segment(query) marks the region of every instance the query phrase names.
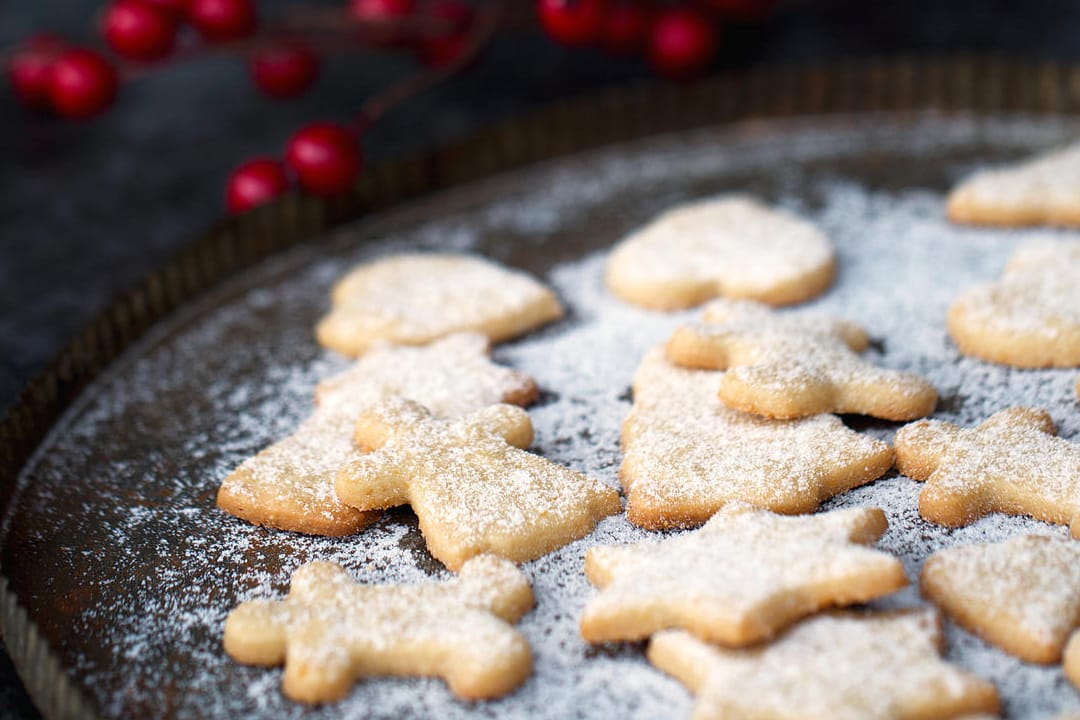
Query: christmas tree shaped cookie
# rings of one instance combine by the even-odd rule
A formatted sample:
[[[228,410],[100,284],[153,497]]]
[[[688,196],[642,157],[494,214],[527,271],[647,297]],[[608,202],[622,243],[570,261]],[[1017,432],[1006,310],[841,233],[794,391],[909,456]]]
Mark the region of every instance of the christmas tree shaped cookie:
[[[634,405],[622,428],[623,463],[618,474],[627,494],[627,517],[632,523],[651,529],[698,526],[729,502],[743,501],[765,509],[787,514],[811,512],[829,497],[877,479],[892,467],[893,453],[885,442],[852,431],[833,415],[819,415],[792,421],[774,420],[733,410],[721,403],[715,393],[723,372],[679,368],[666,359],[662,346],[648,352],[633,378]]]

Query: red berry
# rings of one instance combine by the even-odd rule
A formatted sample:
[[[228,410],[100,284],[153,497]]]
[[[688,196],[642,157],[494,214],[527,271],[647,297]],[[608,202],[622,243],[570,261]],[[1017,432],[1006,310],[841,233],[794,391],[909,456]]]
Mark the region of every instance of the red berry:
[[[114,101],[118,88],[118,80],[116,70],[108,61],[95,51],[81,48],[74,48],[64,52],[56,58],[50,74],[49,97],[51,107],[60,115],[77,119],[88,118],[101,112]]]
[[[230,213],[241,213],[279,197],[287,191],[289,183],[282,163],[273,158],[256,158],[244,163],[234,170],[228,181],[226,193],[226,202]]]
[[[772,10],[775,0],[709,0],[713,9],[723,16],[739,22],[757,22],[766,18]]]
[[[597,38],[606,21],[606,0],[537,0],[536,7],[540,23],[550,38],[564,45],[582,45],[590,43]]]
[[[103,28],[105,40],[116,53],[126,58],[145,61],[160,59],[172,52],[178,28],[176,16],[165,10],[136,0],[119,0],[108,7],[104,19]]]
[[[349,10],[352,17],[358,20],[373,21],[400,18],[410,15],[415,9],[415,0],[349,0]]]
[[[311,194],[327,196],[343,193],[351,187],[359,173],[362,161],[361,151],[355,135],[343,126],[330,123],[312,123],[300,129],[289,141],[286,148],[286,162],[295,173],[302,188]]]
[[[9,80],[16,95],[26,106],[34,108],[44,108],[49,106],[49,88],[52,70],[56,57],[64,51],[64,41],[55,35],[41,34],[29,38],[12,56],[8,65]]]
[[[222,42],[246,37],[254,32],[256,24],[256,12],[253,0],[190,0],[188,7],[188,18],[204,38],[210,42]]]
[[[649,57],[654,68],[665,76],[680,79],[694,75],[706,67],[716,52],[718,44],[717,32],[714,25],[706,15],[690,7],[681,7],[663,11],[655,21],[649,40]]]
[[[600,32],[600,39],[603,46],[611,52],[622,53],[634,53],[644,45],[651,28],[653,13],[651,4],[642,0],[615,0],[606,10],[606,18]]]
[[[443,26],[443,30],[423,38],[419,50],[422,61],[429,65],[440,66],[449,64],[457,60],[466,49],[469,33],[474,17],[473,7],[458,0],[435,0],[424,7],[424,12],[427,17]]]
[[[255,54],[251,62],[251,72],[255,83],[264,93],[272,97],[285,98],[297,96],[308,90],[314,82],[318,74],[319,62],[316,56],[305,47],[296,45],[265,49]]]

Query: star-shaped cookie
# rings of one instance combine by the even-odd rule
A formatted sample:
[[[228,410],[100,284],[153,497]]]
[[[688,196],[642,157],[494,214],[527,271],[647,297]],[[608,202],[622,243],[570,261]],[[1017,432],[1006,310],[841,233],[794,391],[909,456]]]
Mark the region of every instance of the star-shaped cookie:
[[[331,295],[333,309],[317,324],[316,335],[321,345],[348,355],[361,355],[377,340],[386,340],[401,344],[423,344],[455,332],[470,331],[482,333],[493,342],[505,340],[544,325],[562,316],[562,306],[550,290],[525,273],[509,269],[481,257],[457,254],[422,254],[417,253],[384,257],[356,267],[334,286]]]
[[[947,200],[947,213],[952,222],[1005,226],[1054,225],[1080,228],[1080,142],[1018,162],[993,169],[976,172],[953,189]]]
[[[701,641],[685,631],[664,631],[654,636],[648,650],[649,661],[690,688],[699,696],[692,716],[697,720],[732,720],[746,718],[777,720],[944,720],[981,712],[996,713],[1000,707],[994,686],[940,658],[943,641],[937,616],[931,610],[877,614],[827,613],[799,623],[771,644],[749,649],[727,649]]]
[[[611,290],[624,300],[654,310],[673,310],[691,307],[717,296],[751,299],[775,305],[802,302],[823,292],[832,284],[834,273],[834,251],[828,239],[811,224],[738,194],[695,202],[671,209],[621,241],[611,253],[605,280]]]
[[[1036,409],[1015,407],[997,412],[976,428],[968,429],[937,420],[924,420],[905,426],[897,432],[894,443],[898,470],[905,475],[927,483],[919,495],[920,514],[927,520],[950,527],[966,525],[992,512],[1029,515],[1048,522],[1071,525],[1073,537],[1080,537],[1080,446],[1055,436],[1056,428],[1047,412]]]
[[[900,561],[888,554],[865,546],[875,543],[889,526],[882,510],[874,508],[845,509],[812,516],[784,517],[742,503],[730,503],[698,530],[666,539],[621,546],[597,546],[586,551],[585,574],[601,591],[587,603],[580,623],[582,636],[591,642],[643,639],[661,630],[684,629],[703,640],[731,647],[740,647],[765,640],[797,620],[826,607],[868,602],[909,584]]]
[[[947,322],[950,335],[963,353],[993,362],[1019,367],[1080,367],[1080,240],[1032,239],[1011,255],[1001,278],[997,282],[976,286],[961,293],[949,308]]]
[[[331,562],[312,562],[295,570],[286,600],[255,600],[242,603],[225,619],[224,646],[227,653],[240,663],[272,666],[284,663],[283,691],[291,699],[309,703],[328,702],[342,698],[360,677],[385,675],[442,677],[457,696],[474,699],[502,696],[523,682],[531,670],[531,653],[527,641],[512,625],[533,606],[533,595],[527,580],[511,562],[491,556],[480,556],[464,564],[459,575],[443,583],[376,586],[356,584],[343,567]]]
[[[295,432],[246,460],[225,478],[216,497],[220,508],[248,521],[281,529],[324,535],[344,535],[356,532],[377,517],[377,513],[359,511],[340,502],[333,488],[338,470],[362,454],[352,440],[356,420],[366,407],[390,396],[402,395],[422,404],[439,417],[459,416],[499,402],[525,405],[533,402],[538,392],[535,382],[524,374],[492,363],[488,355],[488,339],[476,333],[458,333],[421,348],[380,344],[340,374],[320,383],[316,390],[317,409]]]
[[[359,446],[374,451],[353,461],[338,473],[336,492],[344,503],[365,512],[409,503],[419,519],[419,525],[431,554],[454,571],[472,556],[489,552],[516,561],[529,561],[588,534],[599,520],[622,510],[618,493],[611,487],[522,449],[532,442],[532,427],[526,411],[511,405],[495,405],[453,421],[437,420],[418,404],[398,397],[371,407],[358,420],[354,438]]]
[[[622,428],[623,461],[618,474],[627,494],[627,519],[650,530],[701,525],[728,502],[741,501],[784,514],[811,512],[829,497],[875,480],[889,470],[894,459],[888,444],[849,429],[834,415],[820,415],[793,421],[773,420],[732,410],[719,401],[715,392],[723,372],[679,368],[668,361],[661,346],[648,352],[633,378],[634,405]]]
[[[1052,663],[1059,661],[1070,634],[1080,623],[1080,543],[1073,540],[1027,535],[1012,538],[1004,542],[947,548],[931,555],[924,564],[920,578],[920,591],[958,623],[989,642],[1029,662]]]
[[[727,370],[719,382],[719,395],[725,404],[737,410],[780,419],[791,419],[825,413],[858,413],[890,420],[910,420],[928,415],[935,408],[937,392],[929,382],[914,374],[875,367],[857,355],[869,345],[865,331],[852,323],[809,313],[781,314],[761,304],[744,301],[717,300],[705,307],[704,322],[679,328],[670,339],[666,349],[669,360],[686,367]]]

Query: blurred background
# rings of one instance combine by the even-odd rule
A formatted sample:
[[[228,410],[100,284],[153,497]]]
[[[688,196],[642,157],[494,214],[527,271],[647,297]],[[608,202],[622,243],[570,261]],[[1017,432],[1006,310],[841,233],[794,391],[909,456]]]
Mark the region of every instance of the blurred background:
[[[509,0],[496,20],[489,3],[440,0],[258,1],[254,17],[245,16],[242,0],[38,0],[0,5],[0,52],[10,81],[0,92],[0,404],[4,410],[70,338],[118,295],[231,210],[239,210],[298,184],[322,192],[364,170],[348,147],[326,165],[303,168],[297,133],[314,120],[334,123],[359,137],[365,164],[419,150],[562,99],[634,82],[680,82],[705,74],[764,66],[855,63],[866,57],[978,53],[1073,62],[1080,58],[1080,0],[907,0],[901,2],[850,0],[633,0]],[[0,717],[37,718],[6,656],[0,652]],[[188,2],[199,15],[167,17]],[[92,56],[67,54],[76,46],[93,47]],[[253,168],[243,163],[264,155],[270,160]],[[113,100],[108,73],[116,73],[117,94]],[[60,62],[68,62],[66,81],[58,80]],[[152,5],[152,11],[113,6]]]

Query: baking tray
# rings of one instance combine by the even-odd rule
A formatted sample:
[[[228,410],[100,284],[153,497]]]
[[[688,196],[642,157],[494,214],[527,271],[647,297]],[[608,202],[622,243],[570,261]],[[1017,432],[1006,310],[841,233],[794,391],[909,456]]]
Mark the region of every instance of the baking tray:
[[[943,392],[939,417],[969,424],[1010,403],[1038,404],[1051,411],[1064,437],[1080,437],[1080,411],[1071,390],[1076,371],[1014,371],[960,358],[943,333],[944,306],[960,287],[995,276],[1010,250],[1030,233],[951,228],[942,218],[942,191],[977,164],[1016,158],[1076,136],[1080,70],[984,59],[886,62],[802,71],[771,71],[720,78],[689,86],[629,89],[561,106],[439,150],[372,169],[351,196],[332,202],[293,197],[220,225],[118,302],[76,339],[0,425],[0,620],[10,654],[45,717],[413,717],[660,717],[689,715],[690,694],[643,662],[641,644],[588,647],[576,635],[576,618],[590,590],[580,571],[586,545],[645,537],[619,517],[603,521],[593,536],[526,565],[539,605],[521,624],[536,654],[536,672],[521,690],[502,700],[472,705],[455,700],[437,680],[363,680],[343,703],[306,709],[279,696],[280,672],[236,665],[220,649],[221,622],[238,600],[284,592],[291,569],[312,558],[336,559],[365,581],[422,581],[444,573],[427,554],[409,510],[395,510],[357,537],[325,539],[255,528],[215,510],[213,497],[222,478],[240,460],[295,427],[310,408],[312,384],[347,364],[316,346],[310,335],[332,281],[357,260],[404,249],[469,249],[531,271],[554,285],[570,309],[565,321],[496,350],[497,359],[535,374],[545,392],[533,410],[538,452],[615,484],[618,424],[629,406],[628,384],[638,357],[686,316],[649,314],[618,303],[601,286],[604,248],[672,203],[721,192],[747,191],[819,222],[839,245],[839,283],[815,305],[865,322],[878,340],[872,353],[882,364],[925,372]],[[829,506],[882,505],[893,524],[882,545],[901,555],[911,576],[932,548],[1031,531],[1062,535],[1064,530],[1021,518],[994,517],[954,532],[923,523],[914,511],[918,484],[894,475],[831,501]],[[1010,717],[1039,717],[1080,704],[1058,669],[1026,666],[948,624],[949,656],[999,684]],[[859,430],[889,439],[896,426],[848,417]],[[910,589],[877,606],[919,605]]]

